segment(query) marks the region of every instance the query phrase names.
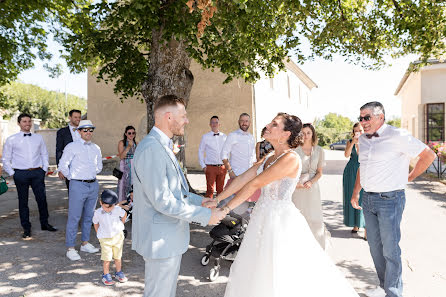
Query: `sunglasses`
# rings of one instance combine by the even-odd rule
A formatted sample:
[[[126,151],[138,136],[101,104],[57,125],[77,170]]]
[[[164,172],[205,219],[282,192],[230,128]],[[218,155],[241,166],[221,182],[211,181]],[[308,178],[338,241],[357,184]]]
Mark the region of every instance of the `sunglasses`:
[[[358,121],[360,122],[365,121],[369,121],[371,120],[371,116],[369,115],[367,115],[363,117],[361,116],[358,117]]]
[[[94,132],[94,128],[84,128],[80,130],[83,132]]]
[[[127,135],[136,135],[136,132],[127,132]]]

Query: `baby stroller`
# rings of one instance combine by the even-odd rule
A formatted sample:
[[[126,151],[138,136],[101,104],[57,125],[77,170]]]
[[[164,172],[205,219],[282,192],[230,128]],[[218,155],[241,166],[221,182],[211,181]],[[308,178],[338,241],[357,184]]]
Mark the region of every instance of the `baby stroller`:
[[[133,185],[130,191],[127,195],[126,200],[122,201],[120,204],[121,207],[126,211],[127,215],[124,225],[132,219],[133,205],[133,201],[132,203],[133,197]],[[127,239],[128,232],[125,228],[123,231],[125,239],[126,237]]]
[[[204,267],[208,265],[211,257],[215,257],[214,266],[210,271],[209,279],[213,282],[218,278],[220,270],[220,260],[226,260],[233,261],[239,248],[248,224],[248,215],[239,215],[233,212],[231,212],[216,226],[210,231],[210,237],[212,238],[212,242],[206,247],[206,254],[201,259],[201,263]]]

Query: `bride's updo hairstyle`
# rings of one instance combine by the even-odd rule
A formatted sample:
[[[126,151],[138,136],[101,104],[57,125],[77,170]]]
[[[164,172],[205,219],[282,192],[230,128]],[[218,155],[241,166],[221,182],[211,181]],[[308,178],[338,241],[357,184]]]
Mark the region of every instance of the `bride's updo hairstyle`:
[[[302,123],[300,119],[296,116],[287,114],[288,113],[278,113],[277,117],[278,116],[280,116],[283,120],[284,127],[284,131],[289,131],[292,133],[287,141],[290,147],[291,148],[295,148],[299,146],[303,145],[303,137],[301,132],[302,128]]]

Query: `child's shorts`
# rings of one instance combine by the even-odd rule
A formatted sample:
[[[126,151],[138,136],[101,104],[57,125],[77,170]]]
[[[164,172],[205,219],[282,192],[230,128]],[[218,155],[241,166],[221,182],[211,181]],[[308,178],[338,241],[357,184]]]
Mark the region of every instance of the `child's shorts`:
[[[101,247],[101,260],[106,261],[110,261],[113,259],[120,260],[122,256],[123,245],[124,241],[124,235],[122,231],[111,238],[103,238],[99,239],[99,240]]]

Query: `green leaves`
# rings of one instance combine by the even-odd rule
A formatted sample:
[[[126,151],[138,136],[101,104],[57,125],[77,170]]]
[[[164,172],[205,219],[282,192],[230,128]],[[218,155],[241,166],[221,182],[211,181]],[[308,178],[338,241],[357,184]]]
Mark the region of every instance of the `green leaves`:
[[[0,86],[15,80],[19,73],[34,66],[33,62],[37,57],[43,60],[47,60],[51,59],[51,55],[47,50],[47,40],[49,32],[47,23],[51,23],[57,18],[67,17],[68,11],[79,4],[83,3],[87,3],[87,0],[35,0],[31,1],[27,0],[19,0],[9,1],[0,1]],[[59,71],[58,67],[47,67],[51,71],[52,75],[56,75]]]
[[[58,92],[48,91],[33,85],[15,82],[4,86],[0,89],[0,108],[7,113],[2,116],[7,117],[18,111],[28,113],[37,118],[42,119],[42,126],[45,128],[59,128],[65,126],[67,122],[69,109],[79,109],[84,113],[87,107],[87,103],[85,99],[72,95],[66,95]]]

